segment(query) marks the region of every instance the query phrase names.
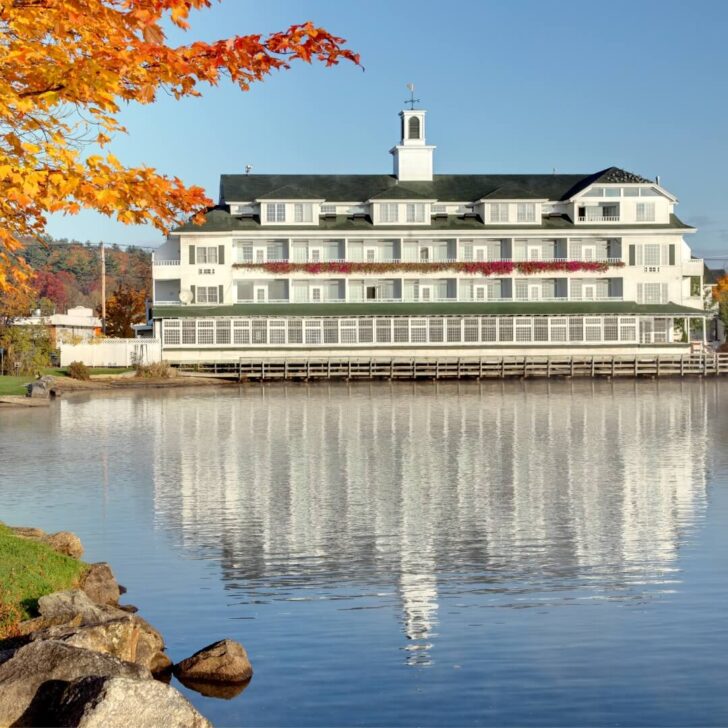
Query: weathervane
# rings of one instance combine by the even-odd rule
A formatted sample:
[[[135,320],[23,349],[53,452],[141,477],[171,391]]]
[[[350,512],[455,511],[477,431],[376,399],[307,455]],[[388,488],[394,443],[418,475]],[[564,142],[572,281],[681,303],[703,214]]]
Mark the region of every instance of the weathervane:
[[[409,83],[405,86],[410,92],[412,98],[405,100],[404,104],[411,104],[411,110],[413,110],[415,103],[419,103],[421,99],[415,99],[414,96],[415,85],[413,83]]]

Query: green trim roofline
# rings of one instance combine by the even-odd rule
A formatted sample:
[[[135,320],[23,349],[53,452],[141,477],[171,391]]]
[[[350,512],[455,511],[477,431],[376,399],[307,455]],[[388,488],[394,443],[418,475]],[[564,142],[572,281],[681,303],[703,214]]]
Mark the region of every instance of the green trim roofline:
[[[488,315],[500,316],[535,315],[632,315],[682,317],[699,317],[712,316],[711,312],[671,303],[665,304],[639,304],[627,301],[609,302],[537,302],[532,303],[516,302],[478,303],[463,302],[443,303],[372,303],[286,304],[242,304],[209,306],[203,305],[153,306],[152,319],[261,316],[268,317],[319,317],[334,316],[338,317],[375,316]]]

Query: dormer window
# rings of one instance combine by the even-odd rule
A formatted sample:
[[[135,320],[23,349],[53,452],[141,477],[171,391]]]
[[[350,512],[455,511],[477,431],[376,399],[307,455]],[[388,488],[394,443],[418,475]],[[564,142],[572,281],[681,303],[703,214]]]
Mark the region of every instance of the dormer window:
[[[425,223],[425,204],[421,203],[409,203],[406,205],[407,217],[407,223]]]
[[[294,221],[297,223],[310,223],[313,219],[313,205],[310,203],[294,203]]]
[[[517,222],[528,223],[535,222],[535,203],[517,203]]]
[[[285,203],[266,203],[266,222],[273,223],[278,223],[285,222]]]
[[[421,126],[419,117],[415,116],[411,116],[408,121],[408,139],[421,139]]]
[[[497,222],[502,223],[509,222],[509,205],[506,203],[489,203],[490,220],[493,224]]]
[[[382,203],[380,206],[380,221],[383,223],[398,223],[398,203]]]

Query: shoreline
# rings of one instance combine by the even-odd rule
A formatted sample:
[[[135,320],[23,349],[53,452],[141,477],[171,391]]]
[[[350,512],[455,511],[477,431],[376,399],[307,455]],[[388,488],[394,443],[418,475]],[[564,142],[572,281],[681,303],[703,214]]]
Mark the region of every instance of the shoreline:
[[[54,398],[76,393],[100,391],[112,391],[142,389],[176,389],[188,387],[239,386],[239,382],[227,379],[190,375],[182,373],[175,376],[166,378],[141,377],[122,375],[97,375],[88,380],[78,380],[68,377],[48,376],[50,397],[30,397],[26,395],[0,395],[0,410],[14,408],[33,408],[49,406]]]
[[[6,594],[0,603],[0,727],[11,726],[75,725],[79,715],[84,715],[92,725],[104,725],[105,715],[135,716],[144,728],[166,725],[181,728],[213,728],[211,724],[171,682],[173,675],[182,686],[208,697],[228,699],[241,693],[252,679],[253,669],[243,645],[225,637],[176,662],[168,656],[164,636],[138,614],[138,607],[118,601],[127,590],[118,583],[108,563],[81,561],[85,548],[73,532],[48,533],[35,527],[14,527],[0,524],[0,549],[9,563],[5,565]]]

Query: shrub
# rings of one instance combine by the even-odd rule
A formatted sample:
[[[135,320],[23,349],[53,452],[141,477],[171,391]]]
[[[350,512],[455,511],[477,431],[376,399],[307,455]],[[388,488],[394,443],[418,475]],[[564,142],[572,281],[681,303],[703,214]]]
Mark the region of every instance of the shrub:
[[[169,378],[173,375],[173,371],[167,361],[158,362],[147,364],[139,364],[135,366],[136,374],[137,377],[153,378]]]
[[[86,381],[90,379],[90,374],[87,366],[83,363],[79,361],[73,361],[68,368],[68,375],[72,378],[78,380]]]

